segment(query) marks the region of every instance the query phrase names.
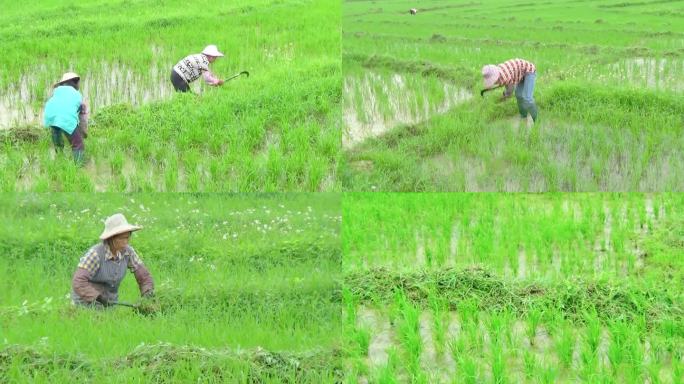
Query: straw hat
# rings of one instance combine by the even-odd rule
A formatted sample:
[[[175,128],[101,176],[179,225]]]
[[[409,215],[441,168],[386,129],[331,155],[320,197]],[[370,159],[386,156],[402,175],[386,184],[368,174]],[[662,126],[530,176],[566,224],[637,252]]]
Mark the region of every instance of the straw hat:
[[[80,79],[80,76],[77,74],[73,72],[68,72],[64,74],[63,73],[62,79],[57,82],[54,84],[54,88],[55,87],[64,82],[73,79]]]
[[[484,84],[484,88],[491,88],[495,84],[498,79],[500,75],[500,71],[497,65],[486,65],[482,68],[482,72]]]
[[[219,52],[219,51],[216,45],[209,45],[202,50],[202,54],[204,54],[208,56],[219,57],[223,57],[224,55],[223,53]]]
[[[104,240],[116,235],[128,232],[136,231],[142,229],[142,227],[129,224],[123,214],[118,213],[108,217],[105,221],[105,228],[103,232],[100,236],[100,240]]]

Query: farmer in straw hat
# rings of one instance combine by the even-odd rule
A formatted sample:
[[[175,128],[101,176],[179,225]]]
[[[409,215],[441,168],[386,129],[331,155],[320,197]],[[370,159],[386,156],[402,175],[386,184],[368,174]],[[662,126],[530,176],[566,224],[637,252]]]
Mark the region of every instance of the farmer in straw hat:
[[[224,81],[217,78],[213,75],[209,68],[209,64],[213,62],[219,57],[224,56],[215,45],[208,45],[200,54],[192,54],[179,61],[173,68],[171,74],[171,82],[177,92],[189,92],[189,84],[197,79],[202,75],[206,83],[212,86],[220,86],[224,84]]]
[[[79,90],[80,82],[80,78],[78,74],[71,72],[67,72],[62,76],[61,80],[53,85],[54,90],[52,95],[45,105],[44,116],[44,126],[51,128],[52,140],[55,146],[56,151],[61,152],[64,146],[63,135],[66,135],[71,145],[73,155],[75,162],[79,165],[83,163],[84,149],[83,138],[87,138],[88,111],[87,106]]]
[[[118,288],[125,274],[127,268],[134,274],[142,297],[153,297],[154,285],[152,277],[135,251],[128,243],[132,232],[141,229],[142,227],[129,224],[123,214],[115,214],[106,219],[104,231],[100,236],[101,242],[90,248],[80,260],[72,279],[72,288],[71,297],[74,304],[102,308],[118,301]]]
[[[532,116],[533,121],[537,122],[538,111],[534,99],[533,94],[536,76],[536,68],[534,64],[525,60],[516,58],[497,65],[485,65],[482,69],[485,90],[502,86],[506,86],[501,102],[507,99],[512,95],[514,88],[520,115],[522,119],[527,119],[528,114]]]

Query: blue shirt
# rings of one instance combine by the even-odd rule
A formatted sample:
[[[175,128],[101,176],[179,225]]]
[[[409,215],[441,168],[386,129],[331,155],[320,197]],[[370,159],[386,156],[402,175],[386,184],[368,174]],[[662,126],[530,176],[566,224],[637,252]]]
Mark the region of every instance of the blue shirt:
[[[44,114],[44,125],[47,127],[55,126],[60,128],[69,134],[73,134],[79,122],[79,112],[82,101],[82,96],[79,91],[70,86],[58,86],[54,91],[52,96],[46,103]]]

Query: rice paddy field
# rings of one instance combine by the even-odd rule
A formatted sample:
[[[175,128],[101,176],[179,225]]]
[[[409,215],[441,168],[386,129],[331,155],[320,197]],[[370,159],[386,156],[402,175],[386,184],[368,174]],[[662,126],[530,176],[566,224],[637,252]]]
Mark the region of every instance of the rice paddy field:
[[[342,3],[342,25],[344,152],[340,181],[346,191],[603,191],[683,191],[684,155],[681,131],[684,126],[684,26],[680,1],[620,1],[616,0],[531,2],[516,0],[474,1],[348,1]],[[523,58],[536,64],[537,76],[534,96],[540,111],[538,124],[520,120],[514,98],[497,104],[501,89],[479,96],[482,88],[481,68],[486,64],[497,64],[513,58]],[[416,15],[409,14],[409,8],[416,8]]]
[[[341,357],[341,298],[338,284],[341,264],[340,229],[340,196],[325,194],[236,195],[152,194],[24,194],[0,194],[0,317],[0,382],[5,383],[191,383],[340,383],[343,372]],[[117,306],[100,311],[74,307],[69,299],[72,275],[81,256],[98,240],[106,217],[116,212],[124,213],[129,222],[145,227],[131,236],[131,246],[135,248],[155,279],[155,298],[141,302],[134,277],[128,272],[120,288],[120,302],[141,303],[140,311]]]
[[[279,0],[197,1],[191,7],[184,1],[119,0],[115,1],[91,0],[82,1],[46,0],[27,8],[23,3],[0,1],[0,47],[3,52],[0,64],[0,191],[69,191],[84,192],[217,191],[330,191],[338,189],[336,173],[340,154],[341,122],[340,5],[335,1]],[[81,90],[91,109],[89,136],[85,141],[87,161],[83,169],[73,165],[70,150],[56,156],[47,130],[41,127],[43,108],[51,93],[51,87],[67,70],[81,74]],[[208,87],[199,80],[190,85],[195,95],[175,95],[169,79],[172,66],[185,56],[200,52],[207,44],[216,44],[226,55],[209,66],[222,79],[245,70],[251,73],[225,83],[223,87]]]
[[[344,284],[343,288],[345,343],[350,356],[347,365],[349,383],[682,383],[684,362],[684,266],[683,262],[684,200],[682,195],[648,194],[411,194],[358,193],[346,195],[343,204],[344,223],[342,233]]]

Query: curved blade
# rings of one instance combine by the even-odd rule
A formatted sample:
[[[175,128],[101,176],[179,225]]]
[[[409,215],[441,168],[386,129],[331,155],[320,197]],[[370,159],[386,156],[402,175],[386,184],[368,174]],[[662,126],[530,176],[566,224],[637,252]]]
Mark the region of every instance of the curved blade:
[[[138,305],[124,302],[113,302],[109,304],[123,306],[134,308],[138,308]]]

